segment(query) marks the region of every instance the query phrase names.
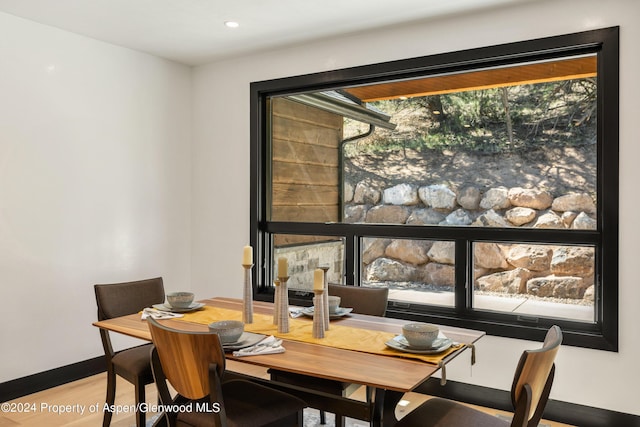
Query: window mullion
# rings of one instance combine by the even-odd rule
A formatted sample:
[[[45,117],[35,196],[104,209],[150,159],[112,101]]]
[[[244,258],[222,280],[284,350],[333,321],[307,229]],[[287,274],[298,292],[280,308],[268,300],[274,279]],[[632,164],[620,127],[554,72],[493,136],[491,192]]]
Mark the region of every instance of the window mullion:
[[[457,313],[463,313],[471,307],[472,283],[472,269],[473,263],[471,258],[472,254],[470,241],[466,239],[457,239],[455,242],[455,309]]]

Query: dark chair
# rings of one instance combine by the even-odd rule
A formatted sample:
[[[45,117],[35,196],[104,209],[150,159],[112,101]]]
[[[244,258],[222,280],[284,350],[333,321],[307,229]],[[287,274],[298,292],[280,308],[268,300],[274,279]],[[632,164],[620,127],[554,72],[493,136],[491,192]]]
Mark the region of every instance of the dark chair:
[[[306,404],[303,400],[278,390],[244,380],[231,380],[222,382],[225,370],[225,356],[218,335],[212,332],[197,332],[172,329],[149,317],[148,322],[154,346],[151,353],[153,372],[161,403],[164,407],[177,407],[178,411],[165,413],[169,426],[206,426],[229,427],[285,426],[302,425],[302,411]],[[177,393],[175,397],[171,397],[167,380]]]
[[[404,417],[397,423],[395,427],[459,427],[463,426],[486,427],[536,427],[541,418],[551,389],[555,370],[554,360],[562,341],[562,332],[558,326],[554,326],[547,332],[542,349],[524,351],[517,366],[511,390],[511,396],[514,413],[513,419],[509,422],[498,417],[446,399],[438,398],[431,398],[419,406]]]
[[[388,288],[374,288],[350,286],[335,284],[328,284],[329,295],[341,296],[340,306],[353,308],[354,313],[378,316],[385,316],[388,298]],[[273,369],[269,371],[272,380],[299,386],[340,396],[348,396],[358,389],[360,385],[318,378]],[[335,414],[335,427],[344,427],[344,417],[339,414]],[[326,424],[325,412],[320,410],[320,424]],[[366,395],[368,401],[372,390],[368,386]]]
[[[152,279],[112,284],[94,284],[98,313],[98,320],[104,320],[136,313],[151,305],[164,302],[165,296],[162,277]],[[100,333],[107,363],[107,384],[106,403],[110,405],[114,404],[116,388],[116,375],[120,376],[134,385],[136,404],[140,403],[145,401],[145,385],[153,383],[153,379],[149,356],[151,345],[147,344],[114,352],[108,331],[100,328]],[[145,426],[145,413],[139,410],[136,414],[136,423],[138,427]],[[104,410],[103,427],[109,426],[112,418],[112,412]]]

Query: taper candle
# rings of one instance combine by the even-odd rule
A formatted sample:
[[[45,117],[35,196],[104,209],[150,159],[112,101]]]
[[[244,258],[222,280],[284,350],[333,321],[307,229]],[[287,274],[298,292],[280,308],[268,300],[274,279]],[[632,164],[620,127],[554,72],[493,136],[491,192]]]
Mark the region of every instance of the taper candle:
[[[243,257],[243,265],[252,265],[253,263],[253,248],[250,246],[244,246]]]

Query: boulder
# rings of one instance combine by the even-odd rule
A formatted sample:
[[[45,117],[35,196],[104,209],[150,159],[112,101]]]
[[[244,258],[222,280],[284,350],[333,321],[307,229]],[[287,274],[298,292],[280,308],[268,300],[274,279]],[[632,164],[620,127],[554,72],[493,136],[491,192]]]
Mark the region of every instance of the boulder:
[[[369,264],[378,258],[383,257],[385,252],[386,246],[390,244],[391,239],[374,238],[363,238],[362,258],[363,264]]]
[[[484,195],[480,202],[480,207],[487,210],[492,209],[508,209],[511,205],[508,198],[508,190],[504,187],[490,188]]]
[[[527,293],[541,297],[567,298],[576,299],[581,299],[583,296],[586,289],[584,282],[581,277],[565,276],[559,277],[551,275],[553,276],[540,277],[531,279],[527,283]]]
[[[590,285],[592,286],[587,287],[583,295],[583,300],[593,303],[595,300],[595,289],[594,285]]]
[[[431,262],[422,268],[422,281],[427,284],[442,287],[453,287],[455,283],[455,270],[454,266]]]
[[[455,243],[448,241],[436,241],[429,250],[427,254],[432,261],[443,264],[448,264],[453,265],[455,262]]]
[[[550,267],[553,251],[550,247],[543,245],[535,245],[524,244],[520,245],[514,245],[509,251],[507,258],[508,263],[518,268],[525,268],[531,271],[548,271]]]
[[[410,213],[409,209],[403,206],[391,205],[377,205],[368,210],[365,220],[368,223],[381,223],[404,224],[408,218]]]
[[[354,187],[352,183],[347,181],[345,181],[343,187],[343,195],[342,195],[344,203],[348,203],[352,201],[354,196]]]
[[[416,187],[405,183],[399,184],[393,187],[388,188],[383,191],[383,201],[385,204],[400,205],[414,205],[420,202],[417,191]]]
[[[430,260],[427,254],[432,245],[432,242],[419,240],[395,239],[385,248],[385,256],[394,259],[407,263],[415,265],[425,264]]]
[[[535,189],[526,189],[518,187],[508,189],[508,197],[509,201],[513,206],[529,208],[539,210],[543,210],[548,208],[552,205],[553,198],[550,193],[543,190]]]
[[[522,268],[517,268],[515,269],[483,276],[477,279],[477,286],[479,290],[486,291],[504,293],[515,294],[526,293],[527,287],[527,282],[530,276],[530,272],[526,269]]]
[[[349,205],[344,208],[344,216],[343,220],[347,223],[351,223],[364,222],[366,217],[366,214],[369,208],[369,205]]]
[[[418,196],[426,206],[437,209],[450,210],[454,209],[456,205],[456,195],[450,188],[444,185],[429,185],[431,186],[421,187],[418,190]]]
[[[478,217],[472,224],[473,226],[484,227],[498,227],[503,228],[511,226],[503,217],[492,209],[490,209]]]
[[[499,246],[494,243],[475,243],[473,246],[474,264],[474,268],[499,269],[507,269],[508,264]]]
[[[381,198],[380,191],[369,183],[365,181],[360,181],[356,186],[354,191],[353,202],[357,204],[367,204],[374,205],[379,202]]]
[[[551,206],[552,210],[561,212],[570,211],[593,213],[596,213],[596,206],[591,196],[586,193],[571,193],[555,198]]]
[[[571,225],[571,229],[590,230],[595,230],[597,227],[597,221],[589,216],[584,212],[582,212],[576,216]]]
[[[481,194],[480,190],[476,187],[471,186],[467,186],[460,189],[457,196],[457,202],[462,208],[470,210],[477,210],[479,207],[481,198]]]
[[[438,224],[444,220],[446,216],[442,213],[430,208],[425,209],[417,209],[412,212],[406,222],[406,224],[413,225],[434,225]]]
[[[577,247],[563,246],[554,251],[550,267],[552,274],[579,276],[583,277],[592,275],[594,271],[595,254],[592,248]]]
[[[565,228],[564,224],[561,218],[556,213],[552,211],[548,211],[542,215],[538,217],[538,218],[533,226],[535,228],[545,228],[561,229]]]
[[[566,211],[562,213],[561,218],[562,221],[566,228],[571,228],[572,226],[573,221],[574,221],[578,214],[572,211]]]
[[[505,216],[508,221],[512,224],[516,226],[520,226],[528,223],[532,221],[536,216],[536,212],[534,209],[527,207],[515,207],[506,211]]]
[[[408,266],[398,261],[385,258],[378,258],[367,267],[366,272],[366,279],[369,281],[389,281],[400,282],[413,281],[419,276],[416,267]]]
[[[446,216],[446,218],[438,225],[468,225],[472,223],[472,220],[464,209],[458,209]]]

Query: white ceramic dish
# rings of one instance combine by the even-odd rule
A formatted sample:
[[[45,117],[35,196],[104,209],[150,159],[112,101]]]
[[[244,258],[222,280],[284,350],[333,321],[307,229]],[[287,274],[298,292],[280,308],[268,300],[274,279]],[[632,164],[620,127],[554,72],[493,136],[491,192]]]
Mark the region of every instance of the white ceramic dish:
[[[349,308],[339,307],[335,313],[330,313],[329,317],[331,318],[329,319],[337,319],[342,317],[352,312],[354,308]],[[302,309],[302,313],[307,316],[309,317],[313,317],[314,311],[314,307],[312,306],[310,307],[306,307]]]
[[[266,337],[266,335],[248,332],[243,332],[238,341],[231,343],[223,344],[223,349],[226,351],[232,351],[239,350],[243,348],[250,347],[256,344],[262,340]]]
[[[420,349],[412,348],[405,339],[403,335],[399,335],[390,340],[384,344],[393,349],[409,353],[420,354],[437,354],[442,352],[450,348],[453,343],[451,339],[445,338],[439,338],[434,341],[434,345],[432,348],[424,349]]]
[[[156,304],[152,307],[158,310],[171,312],[176,313],[184,313],[197,310],[201,308],[206,304],[202,303],[193,302],[189,307],[185,308],[174,308],[165,303],[161,304]]]

